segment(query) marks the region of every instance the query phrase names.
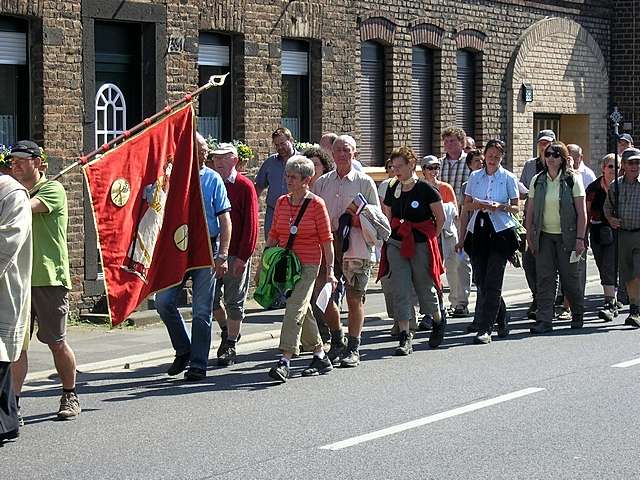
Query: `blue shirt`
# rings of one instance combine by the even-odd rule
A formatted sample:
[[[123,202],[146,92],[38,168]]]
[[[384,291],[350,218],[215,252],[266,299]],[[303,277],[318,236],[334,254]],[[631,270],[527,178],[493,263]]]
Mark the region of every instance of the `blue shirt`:
[[[275,209],[276,203],[279,197],[289,192],[286,184],[285,167],[286,163],[279,154],[271,154],[264,162],[261,166],[257,174],[255,182],[257,187],[261,189],[267,188],[266,205],[270,208]],[[294,156],[300,153],[294,150]]]
[[[496,172],[492,175],[488,175],[485,168],[472,172],[468,180],[464,194],[474,199],[483,200],[488,200],[504,204],[510,204],[510,199],[519,199],[518,182],[516,176],[500,166]],[[510,213],[499,210],[493,212],[488,212],[495,231],[499,232],[508,228],[514,227],[518,224]],[[479,210],[475,210],[467,226],[467,230],[473,233],[477,214]]]
[[[200,171],[200,181],[209,233],[211,237],[217,236],[220,230],[218,216],[231,210],[231,207],[222,178],[217,172],[203,165]]]

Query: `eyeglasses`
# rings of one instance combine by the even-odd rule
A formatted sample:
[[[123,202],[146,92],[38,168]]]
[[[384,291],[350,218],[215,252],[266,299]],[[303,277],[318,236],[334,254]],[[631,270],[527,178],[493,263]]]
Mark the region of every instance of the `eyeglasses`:
[[[558,159],[556,158],[561,158],[562,156],[560,152],[555,150],[547,150],[544,155],[546,159],[547,158],[552,157]]]
[[[630,159],[625,162],[628,165],[640,165],[640,159]]]
[[[440,168],[439,164],[434,166],[422,166],[423,170],[439,170]]]

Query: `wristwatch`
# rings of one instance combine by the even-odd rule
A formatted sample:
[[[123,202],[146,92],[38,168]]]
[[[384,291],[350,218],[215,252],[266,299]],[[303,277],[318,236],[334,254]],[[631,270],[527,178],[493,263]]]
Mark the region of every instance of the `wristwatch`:
[[[217,260],[218,259],[223,261],[223,262],[228,260],[228,255],[222,254],[215,254],[217,255],[213,258]]]

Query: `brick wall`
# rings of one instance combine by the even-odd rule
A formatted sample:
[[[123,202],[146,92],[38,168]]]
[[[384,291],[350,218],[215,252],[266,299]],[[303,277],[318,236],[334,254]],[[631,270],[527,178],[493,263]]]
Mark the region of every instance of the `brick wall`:
[[[414,45],[424,45],[434,49],[434,153],[441,153],[439,131],[455,121],[456,50],[463,47],[478,52],[480,63],[476,137],[479,143],[496,136],[506,139],[512,149],[507,162],[517,170],[531,152],[532,114],[538,110],[559,113],[582,113],[590,115],[590,147],[600,154],[605,144],[610,28],[613,2],[590,0],[474,0],[464,1],[442,0],[155,0],[144,2],[166,7],[166,34],[185,37],[185,52],[164,54],[167,100],[174,100],[197,85],[198,32],[217,31],[233,35],[233,137],[244,139],[257,151],[257,158],[246,166],[251,176],[272,148],[270,133],[280,123],[281,95],[281,38],[298,38],[310,41],[312,58],[311,137],[316,142],[324,131],[350,132],[359,139],[360,45],[363,40],[379,40],[385,47],[387,64],[386,83],[385,151],[411,141],[411,50]],[[81,1],[26,0],[0,1],[0,13],[28,17],[31,24],[32,132],[53,157],[53,171],[77,159],[83,148],[83,66]],[[636,89],[638,37],[633,15],[614,15],[613,38],[625,40],[624,48],[615,48],[610,86],[627,119],[636,119]],[[84,232],[82,179],[77,172],[64,178],[69,197],[71,213],[69,235],[73,281],[77,300],[82,295],[84,272]],[[534,83],[537,101],[524,107],[517,99],[519,85],[524,78]],[[616,1],[616,12],[640,12],[639,1]],[[549,78],[540,67],[549,56],[551,51],[559,73]],[[558,29],[539,36],[546,17],[553,17]]]

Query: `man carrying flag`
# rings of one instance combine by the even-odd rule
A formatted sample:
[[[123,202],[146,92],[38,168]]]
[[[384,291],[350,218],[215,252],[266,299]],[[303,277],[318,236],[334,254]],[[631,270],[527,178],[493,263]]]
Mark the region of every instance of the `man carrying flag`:
[[[209,267],[189,271],[180,284],[156,294],[156,308],[167,328],[176,356],[167,373],[172,376],[180,374],[189,364],[185,377],[186,381],[197,381],[205,378],[211,339],[211,310],[216,278],[221,278],[228,269],[227,259],[231,234],[230,205],[222,177],[204,164],[209,152],[206,141],[198,132],[196,136],[198,157],[200,169],[200,182],[211,243],[215,254],[217,241],[219,235],[219,247],[215,256],[215,276]],[[190,276],[193,284],[192,301],[192,328],[190,337],[183,318],[177,308],[176,299],[186,280]]]

